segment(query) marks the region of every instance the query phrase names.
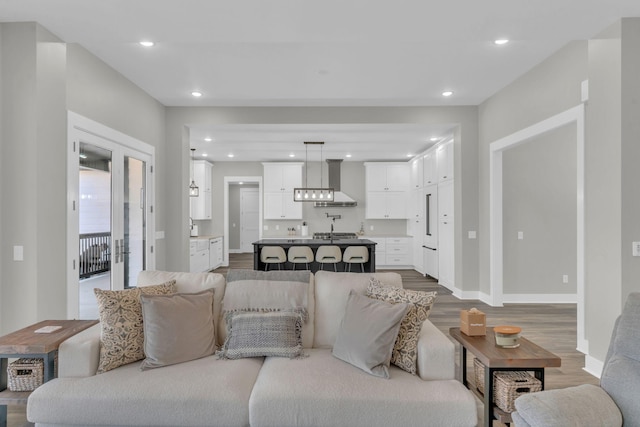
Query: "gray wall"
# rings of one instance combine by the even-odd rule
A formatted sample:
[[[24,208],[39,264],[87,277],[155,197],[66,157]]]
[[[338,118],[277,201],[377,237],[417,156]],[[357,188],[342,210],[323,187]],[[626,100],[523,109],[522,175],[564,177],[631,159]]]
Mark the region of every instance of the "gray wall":
[[[229,250],[240,250],[240,225],[241,211],[240,200],[241,202],[240,193],[241,185],[233,184],[229,186],[229,234],[228,232],[229,240]]]
[[[613,324],[628,293],[640,290],[640,258],[631,258],[631,241],[640,241],[640,205],[638,194],[640,151],[638,144],[640,137],[639,116],[640,82],[637,78],[640,74],[640,19],[622,19],[589,42],[589,61],[590,93],[587,114],[586,179],[587,183],[585,197],[587,214],[586,223],[586,291],[587,330],[591,354],[600,360],[604,359]]]
[[[454,142],[456,175],[455,190],[456,285],[459,289],[474,291],[478,289],[478,240],[462,239],[468,230],[478,230],[478,167],[476,154],[478,149],[478,107],[462,107],[307,107],[297,108],[275,107],[204,107],[200,108],[182,107],[167,107],[166,123],[167,156],[176,161],[168,172],[166,184],[167,196],[166,234],[167,238],[167,269],[181,271],[187,269],[189,264],[188,247],[189,209],[186,191],[189,177],[189,125],[202,124],[322,123],[387,123],[458,124]],[[212,231],[221,232],[223,213],[223,207],[220,203],[222,195],[217,196],[214,188],[214,203]],[[229,169],[229,173],[224,172],[225,162],[214,164],[214,180],[219,181],[218,175],[243,175],[236,171],[235,163]],[[351,213],[345,213],[346,218],[340,227],[347,226]],[[318,213],[305,211],[315,222]],[[247,175],[263,175],[261,170],[256,173],[247,173]],[[390,225],[395,231],[403,226]]]
[[[479,208],[481,247],[479,259],[480,289],[482,293],[490,294],[489,271],[489,147],[490,143],[575,106],[581,103],[580,92],[581,82],[587,79],[587,41],[570,43],[479,106]],[[576,261],[566,258],[563,264],[568,265]],[[561,233],[564,242],[572,236]],[[540,164],[541,171],[547,165]],[[529,148],[538,151],[544,148]],[[511,209],[507,204],[506,209]]]
[[[45,318],[66,318],[65,246],[66,198],[66,168],[66,139],[65,77],[66,47],[50,33],[36,24],[1,24],[2,40],[2,107],[3,115],[2,140],[2,196],[4,200],[1,227],[3,253],[11,255],[2,258],[1,275],[2,298],[0,305],[0,332],[5,332]],[[13,261],[13,249],[16,245],[24,247],[24,261]]]
[[[576,290],[576,244],[577,225],[576,216],[576,136],[575,125],[563,127],[503,152],[503,206],[504,294],[574,294]],[[562,275],[568,275],[569,283],[563,284]],[[524,232],[524,239],[518,240],[518,231]]]
[[[164,128],[165,114],[164,106],[78,44],[67,44],[67,106],[69,110],[91,119],[155,147],[155,197],[156,207],[155,211],[156,230],[165,231],[166,211],[163,206],[167,203],[165,188],[166,170],[173,167],[173,162],[168,160],[165,150]],[[165,264],[165,240],[156,240],[156,268],[163,269]]]
[[[163,154],[164,107],[79,46],[64,44],[44,28],[34,23],[0,23],[2,114],[0,186],[3,201],[0,228],[2,251],[0,274],[0,334],[46,318],[66,318],[67,266],[66,251],[67,223],[67,110],[71,110],[156,146],[161,158]],[[13,261],[13,249],[15,245],[24,246],[24,261]],[[159,248],[159,267],[163,266],[164,256]],[[163,176],[159,172],[157,181],[161,191]],[[164,219],[161,212],[158,221],[162,228]]]

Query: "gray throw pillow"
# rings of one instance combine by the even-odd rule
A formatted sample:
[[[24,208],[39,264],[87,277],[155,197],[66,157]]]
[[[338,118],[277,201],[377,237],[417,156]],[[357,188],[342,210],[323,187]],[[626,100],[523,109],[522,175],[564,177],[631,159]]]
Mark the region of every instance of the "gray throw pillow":
[[[392,304],[374,299],[358,294],[352,290],[349,295],[344,316],[333,349],[333,355],[337,358],[349,363],[372,375],[384,378],[389,378],[388,368],[390,364],[392,352],[399,330],[402,319],[410,308],[409,304],[402,303]]]
[[[303,323],[303,315],[300,311],[290,310],[269,312],[230,312],[225,315],[228,332],[225,342],[218,354],[219,358],[226,359],[234,359],[269,356],[295,358],[304,357],[301,334]]]
[[[172,295],[141,295],[144,335],[144,349],[146,357],[141,366],[142,370],[165,366],[193,360],[211,355],[215,352],[215,330],[213,312],[214,289],[210,289],[197,293],[180,293]]]

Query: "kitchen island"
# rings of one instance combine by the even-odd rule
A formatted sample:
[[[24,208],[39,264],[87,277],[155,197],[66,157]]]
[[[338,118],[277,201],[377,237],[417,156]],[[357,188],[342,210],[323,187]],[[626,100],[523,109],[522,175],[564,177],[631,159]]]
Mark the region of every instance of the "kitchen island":
[[[312,249],[315,259],[315,253],[320,246],[329,245],[338,246],[342,252],[349,246],[366,246],[369,252],[369,260],[364,265],[364,272],[375,272],[375,250],[376,242],[366,239],[296,239],[265,239],[253,242],[254,252],[254,270],[265,270],[265,264],[260,261],[260,253],[263,247],[270,246],[280,246],[287,252],[290,247],[295,246],[308,246]],[[313,273],[320,269],[320,263],[314,262],[310,263],[309,268]],[[341,262],[337,264],[337,271],[344,271],[348,266]],[[293,269],[293,264],[286,262],[281,268],[290,270]],[[352,271],[357,272],[362,271],[359,264],[352,265]],[[333,271],[333,265],[327,264],[324,269]],[[295,268],[302,269],[299,265]]]

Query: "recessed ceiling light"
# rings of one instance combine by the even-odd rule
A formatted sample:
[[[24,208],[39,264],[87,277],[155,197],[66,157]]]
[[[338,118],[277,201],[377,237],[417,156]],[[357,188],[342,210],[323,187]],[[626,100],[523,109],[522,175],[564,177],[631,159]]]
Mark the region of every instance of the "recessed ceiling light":
[[[229,153],[227,156],[230,158],[233,158],[234,156],[234,154],[233,153]]]
[[[209,155],[206,153],[202,153],[203,158],[204,157],[207,157]]]
[[[291,158],[295,157],[295,154],[294,153],[290,153],[289,156]]]
[[[435,142],[439,140],[439,138],[437,137],[431,137],[430,140],[431,142]]]
[[[405,156],[409,158],[414,156],[412,155],[414,154],[409,153]]]
[[[155,43],[151,41],[140,41],[139,44],[145,47],[153,47]]]
[[[449,90],[442,92],[442,96],[447,97],[448,97],[452,96],[454,92],[452,91]]]
[[[212,140],[213,139],[209,137],[206,137],[203,139],[207,142],[211,142]]]
[[[495,41],[494,39],[494,44],[499,45],[504,45],[510,42],[509,41],[508,39],[496,39]]]
[[[201,97],[202,95],[202,93],[198,91],[195,91],[191,92],[191,95],[195,97]]]
[[[239,185],[243,185],[244,184],[241,180],[239,183]]]
[[[345,157],[350,158],[353,156],[350,154],[346,154]]]

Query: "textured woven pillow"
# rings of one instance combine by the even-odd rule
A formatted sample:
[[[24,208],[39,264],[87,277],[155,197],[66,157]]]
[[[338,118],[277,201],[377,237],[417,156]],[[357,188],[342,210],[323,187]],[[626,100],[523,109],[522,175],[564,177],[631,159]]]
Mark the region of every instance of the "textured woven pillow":
[[[366,293],[367,296],[394,304],[399,303],[409,303],[411,307],[401,323],[399,332],[394,347],[391,360],[391,363],[410,373],[415,375],[417,372],[417,344],[419,335],[423,322],[428,318],[432,305],[435,300],[437,292],[429,292],[410,290],[395,287],[387,286],[376,279],[372,277],[368,286]]]
[[[100,359],[97,374],[103,373],[123,365],[144,359],[144,340],[142,311],[140,299],[140,294],[153,295],[171,294],[176,292],[175,280],[161,284],[115,291],[109,290],[94,289],[98,305],[101,329]]]
[[[141,295],[141,301],[143,317],[144,341],[144,352],[146,357],[140,366],[143,370],[175,364],[197,359],[211,355],[215,352],[215,330],[213,312],[214,289],[210,289],[197,293],[178,293],[170,295]]]
[[[224,344],[218,353],[218,357],[224,359],[235,359],[253,357],[271,356],[295,358],[304,356],[301,336],[303,317],[300,313],[295,311],[286,310],[273,312],[228,312],[225,316],[228,330],[228,334]]]
[[[393,304],[366,297],[351,290],[347,302],[344,316],[334,344],[332,353],[335,357],[353,365],[374,376],[385,378],[389,378],[388,368],[401,321],[409,309],[409,304]]]

